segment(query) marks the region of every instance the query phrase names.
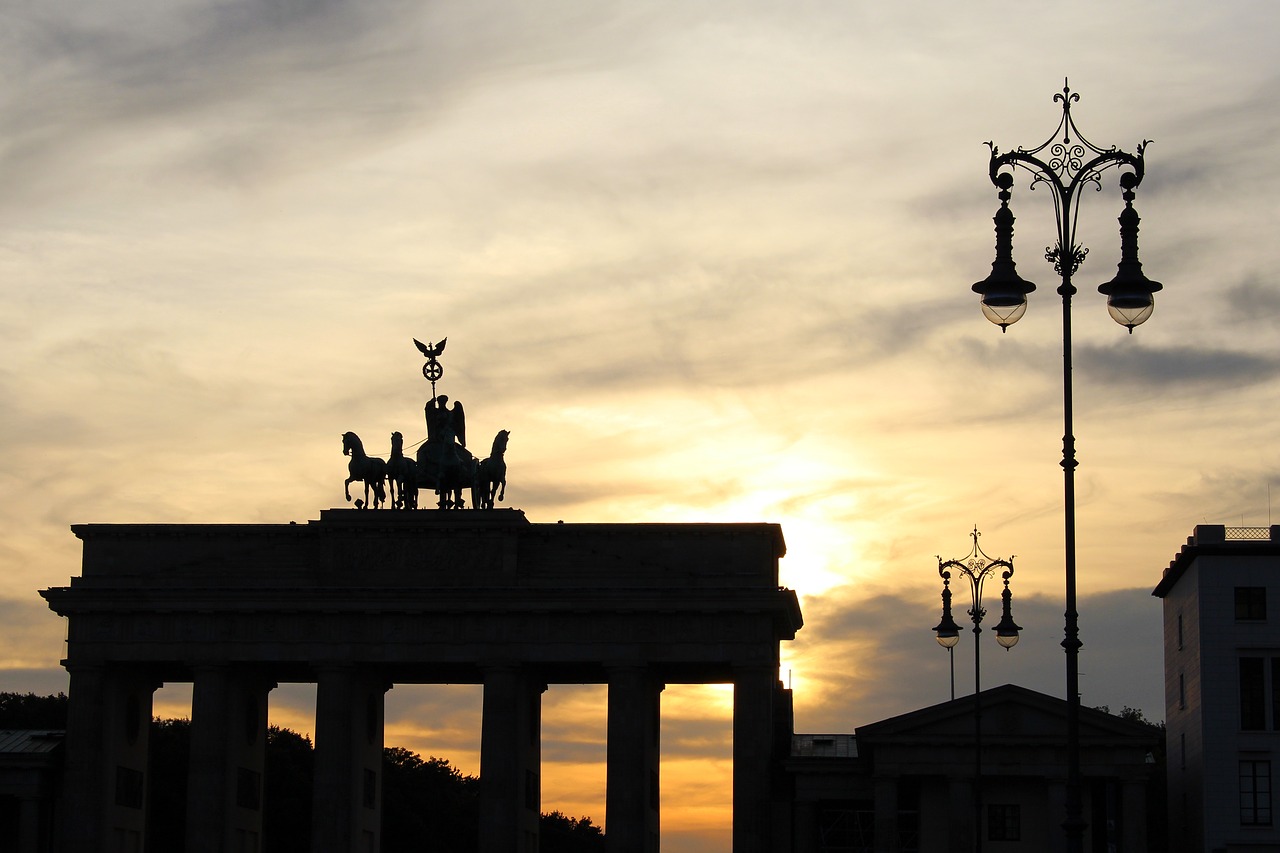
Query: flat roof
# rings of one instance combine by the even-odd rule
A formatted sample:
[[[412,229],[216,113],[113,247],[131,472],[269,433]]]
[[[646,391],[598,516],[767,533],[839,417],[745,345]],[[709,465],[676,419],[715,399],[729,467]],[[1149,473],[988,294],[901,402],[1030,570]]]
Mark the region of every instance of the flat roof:
[[[1280,525],[1249,527],[1229,527],[1222,525],[1198,525],[1163,573],[1162,579],[1152,592],[1153,596],[1163,598],[1172,590],[1194,560],[1201,556],[1261,556],[1280,555]]]

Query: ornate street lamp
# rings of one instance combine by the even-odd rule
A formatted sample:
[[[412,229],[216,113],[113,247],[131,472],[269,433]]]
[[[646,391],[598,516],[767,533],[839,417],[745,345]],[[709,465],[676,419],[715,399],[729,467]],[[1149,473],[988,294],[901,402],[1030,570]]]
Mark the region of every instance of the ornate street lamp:
[[[980,296],[984,315],[1005,330],[1026,312],[1026,296],[1035,286],[1017,276],[1012,257],[1013,216],[1008,206],[1015,173],[1021,168],[1031,174],[1030,189],[1047,188],[1054,205],[1058,241],[1044,252],[1061,281],[1058,291],[1062,299],[1064,415],[1063,457],[1060,464],[1064,472],[1066,609],[1063,647],[1066,653],[1067,675],[1068,778],[1065,828],[1068,853],[1081,853],[1084,846],[1080,771],[1078,654],[1080,646],[1076,605],[1075,461],[1072,394],[1071,297],[1077,292],[1071,280],[1089,251],[1076,243],[1076,228],[1082,190],[1091,185],[1101,192],[1103,172],[1117,168],[1124,208],[1120,216],[1121,258],[1115,278],[1097,288],[1108,297],[1108,310],[1113,319],[1130,330],[1148,320],[1154,308],[1154,295],[1163,285],[1145,278],[1138,256],[1137,237],[1140,218],[1133,207],[1134,191],[1144,176],[1144,152],[1150,140],[1143,140],[1134,156],[1115,147],[1100,148],[1087,141],[1075,127],[1070,107],[1080,99],[1064,82],[1064,90],[1053,97],[1062,107],[1061,122],[1047,141],[1032,149],[1019,148],[1003,154],[990,142],[989,178],[998,189],[1001,205],[996,215],[996,258],[988,278],[972,286]]]
[[[969,581],[972,605],[968,611],[975,635],[974,650],[974,723],[975,727],[974,818],[975,851],[981,851],[982,803],[981,787],[982,767],[981,703],[980,690],[980,643],[981,623],[986,614],[982,604],[983,587],[987,577],[999,571],[1003,580],[1002,605],[1002,618],[995,628],[997,642],[1007,651],[1018,642],[1020,629],[1011,616],[1011,594],[1008,581],[1015,570],[1011,559],[994,559],[985,554],[978,544],[979,534],[976,525],[972,533],[973,545],[971,552],[963,559],[943,561],[938,556],[938,572],[944,583],[942,593],[943,610],[940,622],[934,629],[938,643],[950,652],[958,643],[960,629],[952,617],[950,583],[953,571]]]

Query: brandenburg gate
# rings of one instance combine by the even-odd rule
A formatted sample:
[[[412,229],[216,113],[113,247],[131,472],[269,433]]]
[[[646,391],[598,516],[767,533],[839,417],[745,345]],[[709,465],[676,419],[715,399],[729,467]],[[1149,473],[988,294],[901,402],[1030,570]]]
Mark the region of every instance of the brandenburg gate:
[[[733,683],[733,845],[735,853],[766,853],[772,846],[773,772],[789,734],[787,696],[778,679],[780,641],[793,639],[803,622],[795,593],[778,585],[778,561],[785,551],[781,530],[773,524],[533,524],[518,510],[484,509],[460,512],[328,510],[309,523],[233,525],[89,524],[72,527],[83,543],[82,575],[41,593],[68,624],[65,666],[70,675],[61,849],[83,853],[143,850],[152,692],[164,682],[193,683],[186,850],[190,853],[251,853],[260,849],[268,696],[278,682],[316,683],[312,853],[376,853],[380,848],[384,693],[395,684],[473,683],[483,685],[480,785],[481,853],[536,853],[540,804],[540,695],[548,683],[608,684],[606,824],[608,848],[617,853],[654,853],[658,848],[660,693],[666,683]]]

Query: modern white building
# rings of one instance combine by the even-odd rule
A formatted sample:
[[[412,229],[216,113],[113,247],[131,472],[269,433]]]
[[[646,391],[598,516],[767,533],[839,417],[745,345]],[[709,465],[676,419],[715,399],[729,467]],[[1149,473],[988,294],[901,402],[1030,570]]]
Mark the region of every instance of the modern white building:
[[[1170,564],[1153,594],[1163,600],[1169,832],[1171,852],[1280,851],[1280,823],[1276,819],[1275,779],[1280,767],[1280,526],[1235,528],[1200,524]]]

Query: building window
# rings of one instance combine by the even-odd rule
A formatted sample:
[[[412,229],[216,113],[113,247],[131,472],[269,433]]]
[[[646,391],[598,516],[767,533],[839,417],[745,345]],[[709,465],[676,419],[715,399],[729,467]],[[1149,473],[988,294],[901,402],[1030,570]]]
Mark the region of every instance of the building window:
[[[115,803],[120,806],[137,809],[143,808],[144,800],[144,773],[135,769],[117,765]]]
[[[1235,587],[1235,620],[1240,621],[1260,621],[1266,619],[1266,587]]]
[[[1178,678],[1178,705],[1179,709],[1186,709],[1185,679],[1185,675],[1180,672]]]
[[[1270,661],[1270,705],[1272,717],[1271,726],[1273,730],[1280,730],[1280,657],[1272,657]]]
[[[1182,651],[1184,644],[1183,614],[1178,612],[1177,617],[1177,649]]]
[[[236,794],[236,803],[238,807],[254,810],[261,810],[261,774],[251,768],[239,767],[237,771]]]
[[[1266,701],[1264,659],[1260,657],[1240,657],[1239,664],[1240,729],[1246,731],[1266,730]]]
[[[1240,729],[1244,731],[1280,730],[1280,657],[1265,658],[1261,657],[1240,657],[1239,664]],[[1184,684],[1180,674],[1179,689],[1180,707],[1184,707]]]
[[[525,776],[525,805],[526,809],[536,812],[540,809],[540,778],[531,770],[526,769]]]
[[[1243,826],[1268,826],[1272,825],[1271,802],[1271,762],[1266,760],[1240,760],[1239,765],[1240,820]]]
[[[817,807],[817,851],[841,851],[872,850],[874,846],[874,823],[875,811],[872,803],[868,801],[821,801]],[[657,850],[658,846],[654,845],[652,849]]]
[[[988,841],[1020,841],[1020,804],[989,804],[987,811],[988,833]]]

